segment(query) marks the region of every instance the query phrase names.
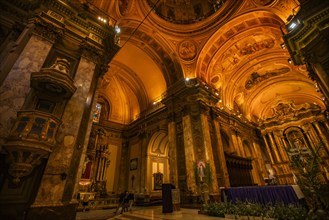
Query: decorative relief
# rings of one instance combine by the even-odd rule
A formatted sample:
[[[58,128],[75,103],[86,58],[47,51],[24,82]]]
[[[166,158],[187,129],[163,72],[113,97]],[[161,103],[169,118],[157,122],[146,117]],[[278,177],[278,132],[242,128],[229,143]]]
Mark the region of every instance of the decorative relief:
[[[266,39],[258,42],[245,44],[247,45],[243,46],[245,47],[241,47],[240,51],[240,55],[246,55],[254,53],[263,49],[272,48],[274,45],[274,40],[272,39]]]
[[[178,51],[180,57],[185,60],[193,60],[195,58],[197,51],[196,45],[191,41],[186,40],[186,41],[181,42],[179,46]]]
[[[276,105],[272,108],[272,116],[266,117],[260,120],[260,125],[265,125],[270,126],[278,124],[282,124],[289,121],[298,120],[301,118],[309,117],[313,115],[316,115],[321,112],[321,107],[315,104],[311,103],[307,103],[299,105],[295,105],[293,101],[288,101],[290,102],[281,102]]]
[[[227,72],[235,68],[241,61],[241,60],[245,59],[245,56],[254,54],[259,52],[262,50],[273,48],[275,44],[275,40],[273,38],[266,36],[261,35],[257,35],[250,38],[245,39],[241,42],[238,42],[231,47],[226,50],[220,58],[215,64],[214,67],[214,71],[219,72]]]
[[[275,76],[278,76],[282,74],[286,73],[290,71],[290,69],[286,67],[285,67],[274,70],[270,71],[269,71],[261,75],[259,73],[255,72],[252,73],[249,77],[245,84],[245,88],[248,90],[255,86],[261,82],[269,79]]]

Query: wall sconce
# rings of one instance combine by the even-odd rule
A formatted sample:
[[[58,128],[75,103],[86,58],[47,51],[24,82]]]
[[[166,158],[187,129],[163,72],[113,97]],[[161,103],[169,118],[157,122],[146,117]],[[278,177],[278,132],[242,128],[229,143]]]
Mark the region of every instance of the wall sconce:
[[[117,25],[115,25],[115,31],[118,35],[121,31],[121,30],[119,26]]]

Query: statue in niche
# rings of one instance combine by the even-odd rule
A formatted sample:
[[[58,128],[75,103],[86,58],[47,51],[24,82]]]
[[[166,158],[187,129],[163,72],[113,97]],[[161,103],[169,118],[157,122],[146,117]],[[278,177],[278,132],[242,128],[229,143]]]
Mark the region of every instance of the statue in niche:
[[[299,154],[308,154],[309,152],[307,145],[305,144],[301,134],[297,131],[293,131],[289,133],[290,147],[288,150],[288,154],[291,156],[293,156]]]
[[[198,170],[198,174],[200,181],[203,181],[203,179],[205,176],[205,172],[206,166],[204,162],[203,161],[199,161],[197,166]]]
[[[84,179],[89,179],[91,175],[92,161],[90,157],[88,156],[86,156],[83,167],[82,174],[81,178]]]

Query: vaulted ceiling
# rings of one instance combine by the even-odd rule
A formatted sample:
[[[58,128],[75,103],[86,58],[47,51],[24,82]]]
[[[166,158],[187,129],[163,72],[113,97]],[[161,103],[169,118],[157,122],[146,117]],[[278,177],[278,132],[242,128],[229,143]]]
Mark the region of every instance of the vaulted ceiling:
[[[100,0],[91,0],[90,3],[104,11],[109,17],[110,25],[117,25],[122,30],[119,34],[121,49],[111,62],[109,72],[105,75],[99,92],[109,101],[111,108],[109,120],[126,124],[134,120],[140,112],[145,110],[151,106],[154,100],[159,100],[168,87],[183,77],[200,78],[213,87],[219,90],[222,100],[217,104],[220,108],[240,114],[246,120],[254,121],[271,116],[273,107],[281,102],[293,102],[297,105],[308,103],[315,103],[324,108],[320,95],[316,90],[313,82],[308,78],[306,68],[302,66],[294,66],[288,63],[289,55],[288,51],[282,48],[282,32],[289,16],[299,9],[297,1],[281,0],[240,0],[213,1],[215,4],[204,4],[205,1],[195,0],[182,0],[178,1],[170,0],[118,0],[114,1]]]

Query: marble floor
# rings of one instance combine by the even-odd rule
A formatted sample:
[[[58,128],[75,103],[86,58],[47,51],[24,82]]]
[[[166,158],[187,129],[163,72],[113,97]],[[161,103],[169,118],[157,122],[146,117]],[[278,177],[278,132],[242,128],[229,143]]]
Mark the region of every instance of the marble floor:
[[[189,209],[183,208],[177,212],[166,214],[162,214],[162,206],[153,206],[151,207],[134,207],[132,211],[126,212],[120,215],[115,215],[113,209],[99,210],[92,210],[85,212],[78,212],[76,220],[130,220],[128,219],[149,220],[153,219],[156,220],[177,220],[181,219],[192,220],[219,220],[225,218],[213,217],[207,216],[202,214],[198,214],[198,209]]]

